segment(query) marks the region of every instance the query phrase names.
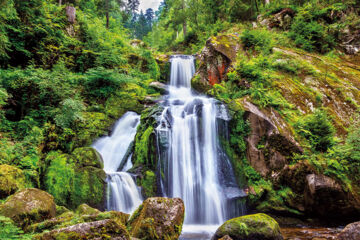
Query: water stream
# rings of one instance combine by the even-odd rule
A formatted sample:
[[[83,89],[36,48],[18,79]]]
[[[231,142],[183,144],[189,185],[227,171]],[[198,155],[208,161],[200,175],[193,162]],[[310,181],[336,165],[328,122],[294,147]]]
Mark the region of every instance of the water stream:
[[[207,233],[211,235],[218,226],[230,218],[242,214],[242,207],[236,204],[238,199],[244,195],[243,191],[239,189],[229,160],[222,149],[219,141],[220,137],[227,138],[227,122],[230,120],[225,106],[217,100],[196,94],[191,90],[191,79],[195,72],[194,58],[190,56],[172,56],[171,61],[171,75],[169,93],[166,97],[163,105],[164,109],[156,129],[158,138],[159,166],[161,179],[160,184],[163,195],[167,197],[180,197],[185,202],[185,221],[183,237],[201,238],[195,234],[203,235]]]
[[[135,137],[137,127],[140,122],[140,116],[132,112],[128,112],[117,122],[111,135],[101,138],[92,145],[102,156],[104,163],[104,170],[107,175],[107,196],[106,209],[119,211],[127,213],[131,213],[141,204],[143,200],[140,189],[135,183],[133,176],[126,172],[128,170],[132,167],[131,158],[131,154],[129,154],[129,149]]]

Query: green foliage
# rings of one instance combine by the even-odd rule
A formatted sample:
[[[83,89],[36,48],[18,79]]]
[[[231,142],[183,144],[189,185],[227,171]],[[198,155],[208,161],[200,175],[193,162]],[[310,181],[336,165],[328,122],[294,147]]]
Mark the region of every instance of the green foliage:
[[[326,152],[329,148],[333,146],[334,144],[335,129],[331,121],[325,111],[321,110],[317,110],[312,114],[310,114],[299,120],[296,127],[299,134],[308,140],[310,144],[315,151]]]
[[[67,99],[61,103],[60,113],[55,116],[55,121],[57,125],[63,128],[71,128],[74,124],[75,122],[83,120],[82,113],[85,109],[84,105],[81,101],[72,99]]]
[[[269,35],[267,31],[261,30],[250,30],[246,29],[242,34],[241,37],[241,41],[243,45],[246,50],[254,50],[258,52],[260,52],[264,54],[268,54],[271,53],[273,45],[271,36]]]
[[[307,4],[300,10],[295,18],[290,30],[289,36],[294,40],[296,45],[309,52],[317,51],[321,53],[325,53],[331,50],[335,45],[335,40],[333,36],[329,32],[326,26],[318,22],[316,18],[316,14],[313,12],[314,8],[312,4]]]
[[[32,239],[32,236],[29,234],[24,234],[24,233],[20,228],[15,225],[11,219],[0,215],[0,239],[13,240],[28,240]]]

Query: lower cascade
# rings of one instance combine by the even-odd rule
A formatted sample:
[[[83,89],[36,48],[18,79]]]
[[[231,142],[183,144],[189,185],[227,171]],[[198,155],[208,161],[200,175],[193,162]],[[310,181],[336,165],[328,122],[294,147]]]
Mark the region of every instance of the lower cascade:
[[[184,231],[198,231],[207,227],[218,226],[230,218],[243,214],[241,206],[238,199],[244,196],[244,192],[238,188],[230,161],[222,149],[220,142],[220,137],[227,139],[227,123],[230,119],[226,107],[220,102],[214,99],[192,93],[191,84],[191,79],[195,71],[194,58],[190,56],[173,56],[171,60],[171,76],[168,96],[166,96],[163,105],[164,109],[156,129],[158,142],[160,184],[163,195],[167,197],[178,197],[184,200],[185,206],[185,220]],[[206,225],[201,228],[197,225]]]
[[[132,176],[125,171],[129,170],[132,166],[131,159],[131,154],[129,154],[129,149],[135,137],[137,127],[140,122],[140,116],[132,112],[128,112],[117,122],[111,135],[101,138],[92,145],[102,156],[104,163],[104,170],[107,175],[107,196],[106,209],[120,211],[126,213],[131,213],[141,204],[143,200],[140,189],[136,184]]]

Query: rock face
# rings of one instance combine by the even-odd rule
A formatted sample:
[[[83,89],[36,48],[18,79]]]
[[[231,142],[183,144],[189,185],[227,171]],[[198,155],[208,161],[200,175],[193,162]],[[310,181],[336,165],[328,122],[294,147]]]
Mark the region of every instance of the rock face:
[[[223,78],[225,78],[228,71],[232,63],[236,59],[236,55],[240,48],[240,44],[238,42],[238,37],[235,35],[222,35],[210,38],[206,43],[206,45],[199,57],[199,67],[196,75],[198,78],[195,77],[192,82],[193,87],[198,90],[208,89],[210,86],[221,82]]]
[[[75,7],[70,6],[66,6],[66,14],[68,18],[68,22],[72,24],[74,24],[76,20],[76,11]]]
[[[360,222],[356,222],[348,225],[344,228],[340,234],[338,234],[337,239],[340,240],[356,240],[360,239]]]
[[[10,218],[18,225],[24,228],[29,225],[33,223],[39,222],[55,217],[56,213],[56,206],[53,197],[49,194],[41,190],[32,188],[30,189],[25,189],[21,190],[7,199],[7,200],[0,208],[0,214]]]
[[[247,157],[252,167],[260,173],[264,178],[274,170],[280,170],[288,163],[287,159],[295,153],[301,153],[302,150],[294,139],[287,127],[287,124],[282,119],[277,112],[271,109],[264,113],[258,109],[255,105],[245,99],[241,102],[245,110],[245,117],[248,121],[252,130],[250,135],[246,138],[247,144]],[[280,134],[279,128],[281,132]]]
[[[260,214],[249,215],[236,218],[228,220],[221,226],[217,230],[212,240],[224,239],[243,240],[282,240],[283,238],[281,234],[279,225],[274,219],[269,216],[265,214],[260,213]]]
[[[164,83],[158,82],[153,82],[149,84],[149,86],[157,90],[162,94],[166,94],[168,91],[167,87]]]
[[[15,167],[8,165],[0,165],[0,199],[2,199],[14,193],[18,190],[25,187],[25,176],[22,170],[19,169]]]
[[[262,18],[264,17],[260,14],[257,18],[258,23],[262,26],[269,28],[267,29],[278,28],[285,30],[289,29],[291,25],[293,17],[295,16],[295,11],[289,8],[284,8],[274,13],[274,14],[267,18]]]
[[[305,205],[306,209],[309,213],[324,217],[328,217],[347,216],[355,215],[359,212],[355,207],[351,201],[351,196],[344,192],[341,186],[334,180],[328,177],[323,175],[310,174],[306,176],[306,184],[304,196],[305,198]]]
[[[125,226],[115,221],[110,219],[105,219],[107,220],[95,221],[96,222],[83,223],[68,227],[51,231],[42,235],[37,237],[37,239],[45,240],[66,239],[109,239],[122,240],[126,240],[130,239],[129,233],[127,231]]]
[[[142,205],[138,208],[129,221],[129,224],[131,228],[131,236],[136,238],[145,239],[178,239],[181,233],[183,221],[184,221],[184,204],[182,200],[178,198],[173,199],[167,198],[149,198],[144,201]]]

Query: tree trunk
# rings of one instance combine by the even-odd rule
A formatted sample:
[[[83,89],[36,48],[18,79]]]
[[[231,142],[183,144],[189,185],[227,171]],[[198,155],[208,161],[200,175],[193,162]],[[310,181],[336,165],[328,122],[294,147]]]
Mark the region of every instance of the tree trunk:
[[[265,5],[269,4],[270,2],[270,0],[265,0]]]
[[[106,0],[106,27],[108,30],[109,26],[109,0]]]
[[[59,0],[59,6],[63,5],[62,4],[62,0]]]
[[[186,36],[187,32],[187,24],[186,20],[184,20],[183,25],[183,32],[184,38]]]

